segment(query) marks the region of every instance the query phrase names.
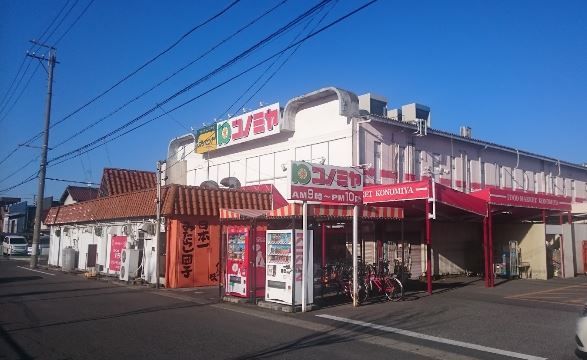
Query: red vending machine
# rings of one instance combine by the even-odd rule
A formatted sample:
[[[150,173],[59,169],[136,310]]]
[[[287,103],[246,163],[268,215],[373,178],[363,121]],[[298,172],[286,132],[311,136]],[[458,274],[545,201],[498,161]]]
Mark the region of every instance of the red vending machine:
[[[266,260],[265,256],[266,246],[266,227],[260,226],[253,228],[249,226],[227,226],[227,243],[226,278],[225,282],[226,286],[226,295],[242,297],[248,297],[253,290],[253,284],[256,291],[256,297],[264,297],[265,291],[265,264]]]

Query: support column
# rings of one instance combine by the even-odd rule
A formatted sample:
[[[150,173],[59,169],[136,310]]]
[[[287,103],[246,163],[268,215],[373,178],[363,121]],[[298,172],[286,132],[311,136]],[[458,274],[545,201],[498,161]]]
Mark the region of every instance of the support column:
[[[431,296],[432,292],[432,263],[431,254],[432,256],[431,247],[431,234],[430,211],[430,203],[427,198],[425,205],[426,215],[425,223],[426,227],[426,254],[427,252],[426,261],[426,265],[427,287],[427,291]]]
[[[494,287],[494,277],[495,279],[494,271],[494,267],[493,244],[493,229],[492,212],[491,205],[489,205],[488,210],[488,217],[487,222],[488,220],[488,258],[489,272],[488,270],[489,276],[489,287]]]
[[[490,276],[489,271],[488,242],[488,238],[487,234],[488,230],[488,224],[487,217],[483,217],[483,243],[484,265],[484,276],[485,286],[489,288],[489,278]]]
[[[564,214],[560,213],[559,218],[559,224],[561,228],[560,240],[560,244],[561,264],[561,277],[565,279],[565,268],[564,264],[565,260],[564,253],[564,247],[563,238],[564,238],[562,229],[563,223],[563,215]]]
[[[323,272],[325,270],[326,262],[326,223],[324,222],[321,223],[322,233],[322,268]]]

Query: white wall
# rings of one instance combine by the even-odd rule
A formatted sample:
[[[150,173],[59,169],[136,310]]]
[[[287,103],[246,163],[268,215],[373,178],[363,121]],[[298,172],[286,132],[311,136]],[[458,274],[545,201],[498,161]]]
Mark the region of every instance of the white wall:
[[[583,249],[583,242],[587,240],[587,224],[572,224],[573,234],[573,242],[575,247],[574,251],[575,259],[575,271],[579,274],[583,274],[587,272],[587,269],[584,268]]]
[[[111,275],[115,275],[119,272],[109,269],[110,259],[111,243],[112,235],[127,236],[127,247],[135,245],[138,246],[139,239],[142,235],[144,242],[144,252],[143,263],[145,267],[143,278],[150,283],[156,283],[155,272],[155,265],[156,243],[154,235],[148,234],[139,230],[144,223],[151,222],[148,220],[140,220],[142,221],[107,223],[81,224],[62,226],[55,226],[51,227],[49,258],[49,265],[56,266],[62,266],[62,250],[69,246],[73,247],[77,252],[78,256],[78,264],[77,269],[82,270],[87,270],[87,263],[88,245],[93,244],[97,244],[97,256],[96,263],[102,266],[102,273]],[[101,228],[101,235],[97,235],[95,228]],[[61,231],[60,236],[57,236],[56,229]],[[126,227],[127,233],[123,233],[123,227]]]

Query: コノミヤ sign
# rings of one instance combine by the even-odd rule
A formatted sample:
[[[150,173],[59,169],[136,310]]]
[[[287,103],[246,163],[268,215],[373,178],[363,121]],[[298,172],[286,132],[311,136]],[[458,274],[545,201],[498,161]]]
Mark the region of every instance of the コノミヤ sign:
[[[279,102],[236,117],[231,118],[227,120],[221,121],[216,124],[216,148],[221,148],[226,147],[276,134],[280,132],[280,113]]]
[[[348,167],[341,167],[296,161],[291,161],[290,177],[291,189],[290,200],[311,201],[325,203],[354,204],[360,204],[362,201],[363,179],[362,170]]]

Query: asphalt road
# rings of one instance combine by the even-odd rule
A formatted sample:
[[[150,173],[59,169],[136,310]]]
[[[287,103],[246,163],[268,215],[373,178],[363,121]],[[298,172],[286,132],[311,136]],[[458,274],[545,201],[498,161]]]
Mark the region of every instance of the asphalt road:
[[[283,314],[249,305],[218,303],[216,289],[157,290],[144,287],[122,286],[106,281],[87,280],[82,277],[46,270],[34,272],[26,268],[26,263],[0,259],[0,359],[82,359],[86,358],[137,359],[187,358],[192,359],[239,359],[260,358],[291,359],[513,359],[574,359],[574,326],[580,307],[580,298],[587,298],[587,285],[583,279],[553,282],[518,281],[503,284],[493,289],[485,289],[479,281],[457,288],[447,288],[432,296],[414,296],[403,302],[369,304],[360,308],[342,305],[302,314]]]

